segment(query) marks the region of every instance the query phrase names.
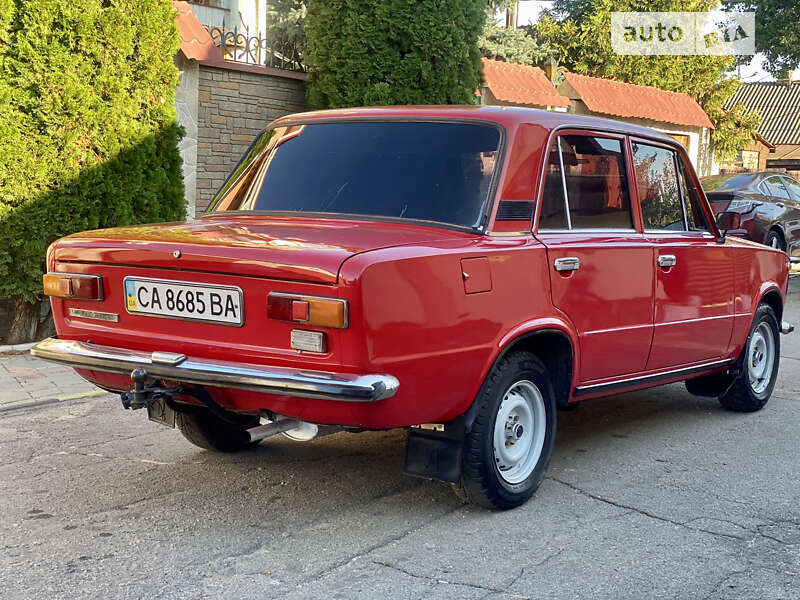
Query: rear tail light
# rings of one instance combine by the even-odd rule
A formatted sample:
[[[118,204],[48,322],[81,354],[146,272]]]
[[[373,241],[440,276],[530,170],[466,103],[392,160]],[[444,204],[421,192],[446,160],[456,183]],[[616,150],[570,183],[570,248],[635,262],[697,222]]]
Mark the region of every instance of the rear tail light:
[[[102,276],[98,275],[75,274],[63,273],[48,273],[43,276],[44,293],[49,296],[53,297],[78,299],[85,300],[103,300],[103,283]]]
[[[302,295],[277,292],[271,292],[268,297],[267,313],[269,318],[315,326],[343,329],[348,327],[348,308],[347,301],[342,299]]]
[[[726,210],[733,212],[738,212],[742,214],[745,214],[750,212],[762,204],[761,202],[749,199],[738,197],[734,197],[730,202]]]

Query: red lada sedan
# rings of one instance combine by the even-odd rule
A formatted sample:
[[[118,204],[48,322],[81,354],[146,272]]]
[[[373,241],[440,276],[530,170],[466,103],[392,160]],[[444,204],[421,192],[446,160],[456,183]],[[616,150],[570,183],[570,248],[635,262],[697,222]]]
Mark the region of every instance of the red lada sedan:
[[[410,474],[452,482],[473,502],[506,509],[524,503],[542,482],[553,450],[557,408],[595,397],[685,380],[691,393],[715,397],[729,410],[748,412],[762,408],[771,395],[778,370],[780,333],[792,330],[782,319],[790,261],[784,253],[720,232],[682,146],[656,131],[612,121],[526,109],[486,107],[396,107],[308,113],[279,118],[256,140],[203,217],[195,221],[84,232],[55,241],[48,253],[44,289],[51,298],[59,336],[36,345],[33,355],[71,366],[101,388],[121,393],[125,408],[146,408],[151,418],[178,428],[199,447],[227,452],[245,449],[277,432],[302,441],[331,430],[408,428],[405,469]],[[725,227],[736,228],[736,215],[725,213]]]

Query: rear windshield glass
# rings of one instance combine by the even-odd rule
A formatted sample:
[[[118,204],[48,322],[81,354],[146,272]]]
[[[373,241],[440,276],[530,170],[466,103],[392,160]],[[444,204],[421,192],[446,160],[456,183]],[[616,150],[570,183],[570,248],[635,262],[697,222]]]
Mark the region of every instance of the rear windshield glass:
[[[751,174],[744,174],[742,175],[725,175],[705,178],[701,180],[701,184],[705,192],[731,192],[743,190],[748,187],[755,177]]]
[[[398,218],[438,222],[474,228],[480,225],[488,197],[490,185],[499,158],[500,130],[494,126],[472,123],[410,122],[363,122],[351,121],[288,126],[266,131],[255,143],[210,206],[209,211],[256,211],[317,213]]]

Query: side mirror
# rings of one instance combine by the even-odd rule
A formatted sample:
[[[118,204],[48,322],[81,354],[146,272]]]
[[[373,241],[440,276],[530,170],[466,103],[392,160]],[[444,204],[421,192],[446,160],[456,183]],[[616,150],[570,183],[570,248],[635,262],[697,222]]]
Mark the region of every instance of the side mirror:
[[[717,218],[717,225],[724,235],[730,230],[740,229],[741,223],[741,214],[737,212],[727,211],[719,214]]]

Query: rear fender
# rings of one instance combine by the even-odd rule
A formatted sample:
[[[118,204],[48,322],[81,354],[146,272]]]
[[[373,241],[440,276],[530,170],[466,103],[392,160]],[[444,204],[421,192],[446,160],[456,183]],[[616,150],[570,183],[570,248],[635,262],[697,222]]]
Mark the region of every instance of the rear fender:
[[[482,375],[481,381],[485,381],[494,366],[511,351],[525,347],[525,342],[544,334],[555,334],[560,336],[569,343],[571,360],[566,377],[561,386],[554,382],[559,405],[567,405],[571,396],[571,392],[577,383],[575,365],[579,363],[579,344],[575,329],[567,319],[556,316],[531,320],[517,325],[505,334],[498,343]],[[467,426],[471,425],[477,406],[476,402],[480,395],[479,391],[469,410],[465,413]]]

